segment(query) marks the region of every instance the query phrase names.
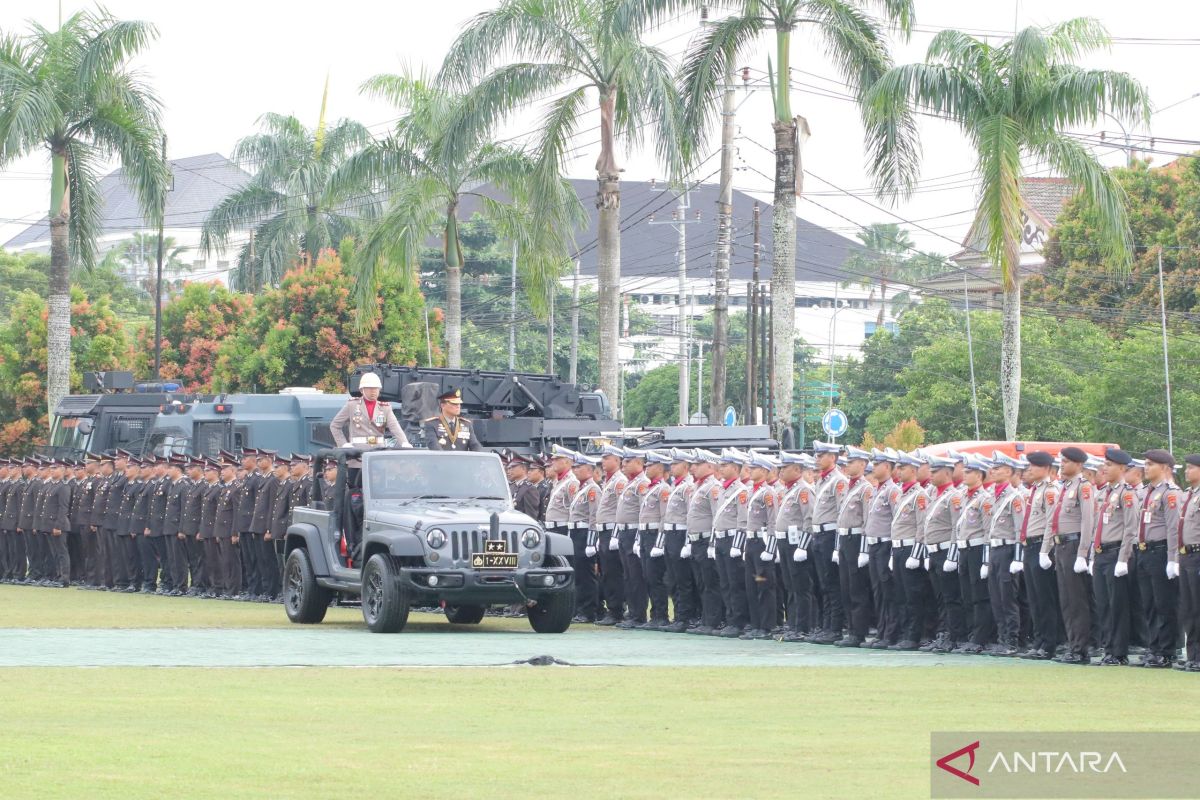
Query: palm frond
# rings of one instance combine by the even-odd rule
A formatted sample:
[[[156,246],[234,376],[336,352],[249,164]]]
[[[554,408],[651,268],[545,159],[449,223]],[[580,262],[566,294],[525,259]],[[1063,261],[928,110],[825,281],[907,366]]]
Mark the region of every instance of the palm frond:
[[[1020,215],[1021,133],[1016,121],[998,114],[983,120],[977,129],[978,168],[981,180],[977,222],[985,237],[987,255],[999,273],[1005,289],[1016,287],[1019,280],[1019,247],[1021,227]]]
[[[1150,115],[1150,97],[1145,86],[1127,73],[1095,69],[1086,69],[1070,65],[1055,66],[1050,72],[1048,82],[1040,92],[1028,98],[1029,106],[1026,112],[1030,119],[1042,120],[1056,129],[1074,128],[1093,123],[1106,111],[1123,120],[1138,123],[1148,122]]]
[[[102,161],[97,150],[80,141],[72,141],[65,146],[68,178],[70,191],[69,247],[73,264],[89,269],[95,265],[97,249],[96,243],[101,231],[102,204],[98,188],[100,178],[99,173]]]
[[[169,181],[169,173],[161,152],[161,133],[156,126],[148,124],[137,112],[116,104],[97,108],[86,126],[86,130],[96,144],[119,156],[124,179],[137,197],[149,223],[154,227],[162,216],[166,188]]]
[[[157,29],[152,23],[140,21],[120,21],[104,12],[96,20],[98,30],[93,37],[88,40],[78,66],[77,80],[80,85],[87,85],[99,78],[121,71],[128,60],[137,55],[159,35]]]
[[[621,67],[619,84],[622,90],[617,108],[617,133],[635,147],[640,145],[645,130],[649,129],[653,135],[657,162],[674,182],[680,180],[687,173],[686,165],[697,158],[686,133],[683,105],[675,82],[674,71],[667,55],[657,48],[631,42]]]
[[[260,225],[268,216],[278,213],[282,207],[285,197],[255,177],[248,182],[239,190],[228,195],[213,209],[205,220],[201,231],[200,248],[207,256],[227,246],[229,236],[233,231],[241,228]]]

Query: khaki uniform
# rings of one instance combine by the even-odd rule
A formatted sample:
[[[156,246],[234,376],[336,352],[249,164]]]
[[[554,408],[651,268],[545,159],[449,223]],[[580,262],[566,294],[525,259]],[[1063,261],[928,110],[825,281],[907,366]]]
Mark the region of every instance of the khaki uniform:
[[[337,447],[351,446],[366,449],[385,446],[387,436],[394,438],[397,446],[406,448],[411,446],[389,403],[382,401],[376,401],[373,416],[368,416],[364,399],[360,397],[350,399],[331,421],[330,430]]]

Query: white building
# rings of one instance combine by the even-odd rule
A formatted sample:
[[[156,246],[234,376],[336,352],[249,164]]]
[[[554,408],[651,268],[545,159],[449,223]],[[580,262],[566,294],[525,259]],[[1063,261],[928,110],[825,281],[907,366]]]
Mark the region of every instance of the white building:
[[[204,221],[212,209],[226,197],[240,188],[252,177],[224,156],[213,153],[169,161],[172,181],[167,197],[164,218],[164,239],[174,239],[176,246],[185,248],[179,257],[185,267],[173,271],[164,270],[164,280],[227,281],[232,254],[215,254],[208,258],[199,250],[200,232]],[[141,233],[153,240],[158,232],[143,217],[139,203],[122,177],[119,169],[102,178],[98,187],[102,203],[101,230],[97,243],[99,257],[131,240],[135,234]],[[5,243],[4,249],[17,252],[49,253],[49,218],[44,218]],[[249,236],[247,231],[237,231],[231,237],[231,250],[235,250]],[[146,253],[144,258],[135,258],[152,270],[157,253]],[[130,271],[139,269],[135,262]],[[139,276],[130,274],[135,281]]]

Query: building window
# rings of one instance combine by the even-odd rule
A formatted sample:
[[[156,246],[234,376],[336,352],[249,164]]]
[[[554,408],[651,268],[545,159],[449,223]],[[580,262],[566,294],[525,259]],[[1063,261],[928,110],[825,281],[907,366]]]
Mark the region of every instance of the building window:
[[[877,329],[877,325],[875,321],[864,322],[864,336],[868,338],[874,335]],[[898,334],[898,325],[895,321],[884,322],[883,329],[893,335]]]

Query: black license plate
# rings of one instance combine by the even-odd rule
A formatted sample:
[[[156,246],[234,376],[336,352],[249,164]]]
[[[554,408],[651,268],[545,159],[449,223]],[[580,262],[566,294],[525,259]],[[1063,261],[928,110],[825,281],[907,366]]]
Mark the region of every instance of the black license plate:
[[[514,553],[487,552],[473,554],[471,558],[471,567],[478,569],[515,569],[518,565],[518,554]]]

